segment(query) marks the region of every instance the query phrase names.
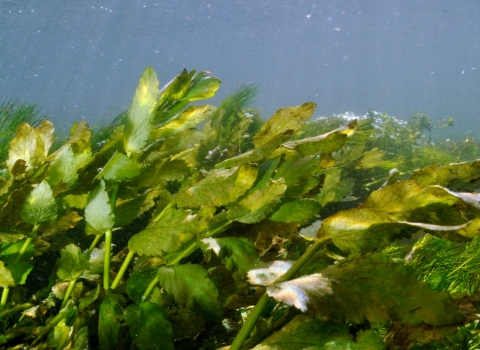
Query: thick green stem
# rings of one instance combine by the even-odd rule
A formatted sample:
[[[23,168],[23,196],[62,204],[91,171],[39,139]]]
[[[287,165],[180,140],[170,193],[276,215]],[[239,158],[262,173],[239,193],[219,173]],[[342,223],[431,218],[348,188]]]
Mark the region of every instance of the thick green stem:
[[[255,307],[249,315],[245,323],[236,337],[234,341],[228,350],[240,350],[246,340],[250,334],[256,323],[262,314],[269,302],[270,298],[266,292],[260,299],[257,303]]]
[[[166,264],[168,266],[174,266],[178,264],[181,260],[190,254],[196,249],[197,245],[197,243],[195,242],[193,242],[177,256],[171,261]]]
[[[146,290],[142,297],[142,301],[146,301],[146,300],[152,291],[155,286],[158,282],[159,279],[158,276],[156,276],[149,285]]]
[[[7,318],[15,314],[20,311],[24,311],[25,310],[33,307],[35,305],[30,303],[24,303],[26,304],[21,304],[9,309],[2,312],[0,312],[0,320],[6,319]]]
[[[127,269],[131,261],[135,255],[136,254],[132,251],[129,251],[129,252],[124,261],[115,279],[110,288],[112,289],[112,290],[116,288],[121,280]]]
[[[112,234],[112,230],[110,229],[106,231],[105,236],[105,246],[104,267],[104,274],[103,279],[104,285],[104,289],[107,290],[110,288],[110,268],[111,252]]]
[[[112,212],[114,212],[116,204],[116,202],[118,195],[119,187],[120,183],[118,182],[117,181],[114,185],[110,198],[110,203],[112,210]]]
[[[249,315],[245,323],[240,331],[237,335],[229,350],[240,350],[258,320],[263,313],[267,305],[270,298],[266,292],[258,302],[256,306]],[[286,273],[274,281],[274,284],[286,281],[293,277],[296,272],[329,240],[329,238],[319,240],[312,245],[307,250],[291,267]]]
[[[3,288],[2,295],[0,303],[0,313],[1,313],[5,310],[8,298],[9,292],[9,287]]]
[[[95,238],[91,244],[86,254],[86,257],[89,258],[93,250],[96,246],[98,242],[103,235],[104,234],[97,234],[95,237]]]
[[[77,279],[74,279],[74,280],[70,282],[69,286],[64,297],[61,307],[63,309],[66,305],[75,286]]]

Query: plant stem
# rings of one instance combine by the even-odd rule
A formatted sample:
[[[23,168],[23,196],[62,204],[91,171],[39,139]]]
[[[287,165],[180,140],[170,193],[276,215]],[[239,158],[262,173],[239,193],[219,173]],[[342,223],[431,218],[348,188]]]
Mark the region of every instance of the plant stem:
[[[166,205],[164,209],[153,219],[149,225],[150,227],[153,224],[157,223],[162,218],[166,211],[168,209],[174,205],[173,201],[172,203],[171,201],[170,203]]]
[[[105,244],[104,267],[104,275],[103,277],[104,287],[105,291],[110,289],[110,269],[111,255],[112,233],[112,229],[110,229],[105,232]],[[119,186],[119,182],[115,182],[112,193],[110,199],[110,203],[113,214],[115,210],[116,201],[118,194]]]
[[[73,290],[75,286],[77,279],[75,278],[74,280],[70,282],[69,286],[64,297],[61,307],[63,309],[66,305]]]
[[[30,308],[34,306],[34,304],[28,303],[24,303],[26,304],[21,304],[9,309],[2,312],[0,312],[0,320],[2,320],[18,312],[19,311],[23,311]]]
[[[266,292],[260,299],[248,317],[246,321],[237,335],[229,349],[230,350],[240,350],[258,320],[263,313],[267,305],[270,298]],[[273,284],[284,282],[288,280],[314,255],[330,238],[324,238],[319,240],[309,247],[305,253],[294,263],[286,273],[275,280]]]
[[[192,243],[177,256],[170,262],[169,262],[165,265],[170,266],[174,266],[178,264],[181,260],[187,256],[193,251],[196,249],[197,245],[197,244],[195,241]]]
[[[7,303],[9,292],[9,287],[5,287],[2,292],[2,295],[0,303],[0,313],[2,313],[5,309]]]
[[[142,301],[146,301],[146,300],[152,291],[155,286],[158,282],[159,279],[158,276],[156,276],[149,285],[146,290],[142,297]]]
[[[104,266],[104,274],[103,279],[104,285],[104,289],[107,290],[110,288],[110,268],[111,252],[112,234],[112,230],[110,229],[105,232],[105,245]]]
[[[110,288],[113,290],[114,289],[118,286],[119,283],[126,271],[129,265],[135,254],[133,251],[129,251],[129,252],[124,261],[115,279]]]
[[[119,188],[120,183],[119,182],[115,182],[114,185],[111,195],[110,200],[110,204],[112,209],[112,213],[114,213],[115,208],[116,204],[116,200],[117,200]]]
[[[245,323],[242,327],[240,331],[235,338],[234,341],[228,350],[240,350],[246,340],[250,334],[256,323],[262,314],[266,306],[268,305],[270,298],[266,292],[260,299],[257,303],[255,307],[249,315]]]
[[[86,257],[89,258],[93,250],[102,236],[104,235],[102,234],[97,234],[94,239],[86,254]]]

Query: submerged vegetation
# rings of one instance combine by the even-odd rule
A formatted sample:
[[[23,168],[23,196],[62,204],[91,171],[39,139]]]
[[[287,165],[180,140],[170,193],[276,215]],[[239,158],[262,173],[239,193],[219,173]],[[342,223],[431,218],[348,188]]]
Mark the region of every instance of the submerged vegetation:
[[[213,97],[221,82],[206,71],[185,70],[160,90],[155,70],[147,68],[141,77],[129,111],[93,133],[84,121],[73,125],[68,139],[52,152],[54,126],[48,121],[25,120],[10,141],[0,186],[0,285],[3,289],[0,305],[0,348],[70,349],[252,349],[476,349],[479,343],[480,197],[475,191],[480,185],[478,146],[472,138],[455,142],[441,142],[430,137],[434,127],[425,114],[415,114],[408,123],[374,111],[358,119],[345,116],[311,119],[317,105],[311,102],[280,109],[266,122],[249,106],[256,93],[256,86],[243,85],[217,107],[189,103]],[[451,119],[440,128],[453,124]]]

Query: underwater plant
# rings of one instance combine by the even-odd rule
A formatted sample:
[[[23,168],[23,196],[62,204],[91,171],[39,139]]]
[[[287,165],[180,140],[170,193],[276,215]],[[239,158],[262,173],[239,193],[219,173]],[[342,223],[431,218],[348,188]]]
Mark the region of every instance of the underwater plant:
[[[129,110],[92,139],[92,131],[85,121],[73,125],[69,138],[53,152],[54,126],[47,120],[36,126],[22,123],[11,141],[4,175],[0,180],[0,286],[2,290],[0,317],[4,331],[0,336],[1,348],[77,349],[212,349],[228,346],[232,350],[248,348],[259,349],[345,348],[364,349],[407,348],[457,334],[473,334],[477,320],[477,283],[465,284],[455,272],[463,258],[470,259],[480,223],[480,210],[476,192],[480,180],[479,161],[428,166],[411,172],[408,179],[397,179],[398,171],[386,176],[395,158],[386,160],[382,142],[373,117],[327,126],[321,120],[309,121],[317,105],[311,102],[280,109],[264,123],[256,110],[248,108],[256,92],[256,86],[242,85],[218,106],[190,104],[214,96],[221,82],[207,71],[184,70],[160,90],[156,72],[149,66],[141,77]],[[435,284],[427,276],[434,276],[430,265],[413,263],[421,260],[419,231],[453,244],[455,256],[445,270],[465,293],[457,297],[451,280]],[[384,180],[372,184],[372,174]],[[464,256],[456,245],[466,245]]]
[[[39,116],[40,110],[36,105],[30,105],[25,103],[21,103],[17,100],[4,98],[0,98],[0,161],[5,161],[8,155],[8,150],[10,142],[20,124],[26,122],[33,126],[39,125],[45,118],[41,116]]]

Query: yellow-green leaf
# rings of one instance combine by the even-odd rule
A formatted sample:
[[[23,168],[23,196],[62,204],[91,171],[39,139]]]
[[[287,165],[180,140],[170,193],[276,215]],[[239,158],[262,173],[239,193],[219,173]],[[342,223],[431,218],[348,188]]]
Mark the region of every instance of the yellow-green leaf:
[[[54,221],[57,217],[57,206],[51,189],[48,183],[44,179],[40,184],[31,191],[24,203],[21,210],[21,217],[24,222],[35,225]]]
[[[97,189],[93,190],[89,196],[88,202],[85,208],[85,218],[91,230],[86,232],[96,234],[103,233],[107,230],[112,228],[114,224],[114,216],[109,202],[109,198],[107,193],[105,190],[105,184],[103,179],[96,188]]]
[[[132,102],[124,132],[124,149],[128,156],[136,153],[140,153],[146,144],[152,128],[152,124],[153,110],[157,102],[159,91],[158,89],[159,81],[153,67],[148,67],[144,72],[137,87],[136,93]]]
[[[294,132],[300,129],[312,115],[316,106],[316,104],[312,102],[307,102],[300,106],[283,108],[279,109],[262,127],[259,132],[255,135],[253,139],[255,147],[259,147],[268,142],[276,136],[290,130]]]
[[[258,168],[253,165],[248,164],[244,164],[240,166],[230,169],[224,169],[214,170],[205,178],[193,186],[186,189],[172,196],[172,200],[180,207],[199,208],[202,206],[220,206],[228,204],[235,201],[245,193],[253,184],[257,176]]]

